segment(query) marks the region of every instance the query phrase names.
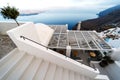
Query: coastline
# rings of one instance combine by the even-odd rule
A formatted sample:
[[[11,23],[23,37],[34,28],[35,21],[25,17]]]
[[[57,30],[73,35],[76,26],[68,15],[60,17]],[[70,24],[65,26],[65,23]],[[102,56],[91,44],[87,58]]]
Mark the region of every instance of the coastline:
[[[19,15],[21,16],[18,16],[17,20],[18,22],[21,21],[27,21],[37,23],[43,23],[49,25],[56,24],[54,25],[59,25],[59,24],[61,25],[68,24],[68,28],[71,30],[79,21],[82,21],[95,18],[99,16],[97,16],[95,11],[94,14],[92,11],[88,13],[87,14],[85,10],[81,10],[77,9],[76,10],[74,9],[70,10],[72,9],[67,9],[63,10],[65,9],[59,10],[59,9],[57,10],[49,10],[45,12],[42,12],[38,14],[38,12],[30,13],[20,13],[24,16]],[[4,19],[0,14],[0,21],[11,21],[11,18],[10,20]]]

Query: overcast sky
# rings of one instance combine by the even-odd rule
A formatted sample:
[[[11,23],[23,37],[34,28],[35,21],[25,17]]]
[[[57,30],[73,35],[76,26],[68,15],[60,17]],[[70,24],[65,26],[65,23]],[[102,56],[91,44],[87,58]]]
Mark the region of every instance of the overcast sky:
[[[16,8],[23,9],[40,9],[44,10],[44,9],[59,8],[65,8],[76,7],[84,9],[88,9],[92,8],[99,9],[105,9],[118,4],[120,3],[120,0],[0,0],[0,7],[6,6],[7,4],[7,3],[11,6],[15,6]]]

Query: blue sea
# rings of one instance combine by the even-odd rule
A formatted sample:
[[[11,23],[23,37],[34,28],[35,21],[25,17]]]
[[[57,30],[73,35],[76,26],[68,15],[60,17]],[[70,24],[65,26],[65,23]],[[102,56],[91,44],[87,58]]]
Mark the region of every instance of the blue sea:
[[[71,29],[73,28],[71,27],[74,27],[78,22],[89,19],[96,18],[97,16],[96,14],[98,13],[95,11],[88,10],[74,9],[54,9],[52,10],[48,10],[42,13],[35,15],[24,16],[20,16],[16,19],[19,21],[31,21],[35,23],[39,23],[50,24],[68,24],[68,28]],[[4,19],[0,14],[0,21],[9,21],[11,20]]]

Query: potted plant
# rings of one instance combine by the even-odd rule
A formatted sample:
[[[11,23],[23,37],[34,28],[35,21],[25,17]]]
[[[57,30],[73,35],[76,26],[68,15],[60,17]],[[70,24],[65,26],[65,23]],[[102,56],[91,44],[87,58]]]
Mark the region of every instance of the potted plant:
[[[102,58],[105,60],[110,64],[114,63],[114,59],[113,61],[110,56],[106,56]]]
[[[105,60],[103,60],[98,64],[102,67],[106,67],[108,64],[109,63]]]

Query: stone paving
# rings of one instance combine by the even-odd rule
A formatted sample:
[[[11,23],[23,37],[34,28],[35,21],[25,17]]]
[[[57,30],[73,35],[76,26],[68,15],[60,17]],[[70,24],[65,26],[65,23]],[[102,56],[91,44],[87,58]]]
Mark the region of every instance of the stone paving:
[[[16,47],[16,46],[13,42],[9,37],[10,36],[5,35],[1,35],[0,33],[0,59],[3,57]]]

